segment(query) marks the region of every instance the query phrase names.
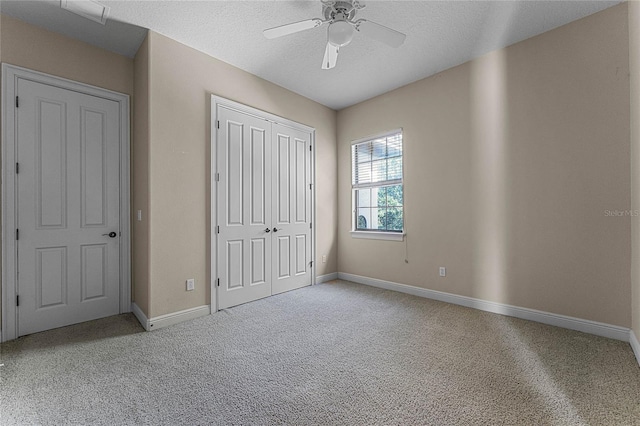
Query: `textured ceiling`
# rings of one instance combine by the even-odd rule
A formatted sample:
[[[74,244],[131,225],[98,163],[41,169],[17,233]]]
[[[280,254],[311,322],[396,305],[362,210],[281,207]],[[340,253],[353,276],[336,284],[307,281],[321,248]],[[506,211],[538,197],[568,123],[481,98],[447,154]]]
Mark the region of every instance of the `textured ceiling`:
[[[131,24],[132,20],[123,20],[123,22],[111,19],[104,25],[86,19],[60,8],[60,0],[37,1],[33,0],[7,1],[0,0],[0,13],[22,20],[49,30],[63,34],[129,57],[134,57],[146,34],[147,29]]]
[[[4,1],[0,3],[0,12],[43,27],[131,57],[135,54],[148,28],[332,108],[341,109],[457,65],[490,51],[509,45],[620,3],[616,1],[399,1],[364,0],[367,7],[355,16],[377,22],[408,34],[405,43],[397,50],[357,33],[352,43],[341,49],[337,67],[331,70],[320,70],[326,42],[326,26],[268,41],[262,34],[263,29],[321,16],[320,0],[280,1],[100,1],[111,8],[110,20],[103,26],[60,9],[58,0],[36,1],[32,0]]]

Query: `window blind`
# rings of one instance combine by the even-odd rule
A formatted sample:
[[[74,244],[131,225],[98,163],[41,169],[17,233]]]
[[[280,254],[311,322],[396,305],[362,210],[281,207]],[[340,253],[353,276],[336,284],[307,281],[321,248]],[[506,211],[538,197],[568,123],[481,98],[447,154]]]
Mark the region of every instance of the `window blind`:
[[[377,187],[389,185],[395,185],[402,182],[402,133],[398,132],[382,137],[367,141],[356,143],[352,145],[352,185],[354,189],[360,188]]]

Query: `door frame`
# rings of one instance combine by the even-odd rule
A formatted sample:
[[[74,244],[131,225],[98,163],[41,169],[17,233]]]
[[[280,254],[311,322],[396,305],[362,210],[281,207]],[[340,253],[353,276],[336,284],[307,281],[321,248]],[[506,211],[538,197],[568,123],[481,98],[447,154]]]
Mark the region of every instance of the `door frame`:
[[[120,176],[119,180],[120,190],[120,288],[119,313],[131,312],[130,244],[130,99],[128,95],[12,65],[2,63],[2,182],[1,189],[2,211],[2,322],[0,341],[4,342],[18,337],[18,311],[16,307],[17,283],[17,246],[15,236],[17,214],[15,168],[16,144],[16,125],[15,103],[18,79],[23,79],[114,101],[119,104],[120,116]]]
[[[217,287],[217,249],[218,235],[216,231],[217,222],[217,150],[218,146],[217,135],[217,107],[220,106],[291,128],[310,133],[311,150],[310,154],[311,180],[312,191],[311,196],[311,221],[312,225],[316,223],[316,215],[315,204],[316,196],[315,139],[315,128],[249,106],[211,94],[211,118],[210,173],[210,212],[210,269],[211,273],[210,280],[211,313],[218,312]],[[312,263],[309,285],[315,284],[316,274],[315,248],[317,226],[312,226],[311,233],[311,257]]]

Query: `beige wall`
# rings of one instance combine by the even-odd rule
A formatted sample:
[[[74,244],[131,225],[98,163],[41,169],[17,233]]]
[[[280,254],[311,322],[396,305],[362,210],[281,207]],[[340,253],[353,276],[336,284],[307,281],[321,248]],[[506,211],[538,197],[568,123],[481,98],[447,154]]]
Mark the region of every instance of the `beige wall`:
[[[2,25],[2,62],[23,67],[107,89],[131,95],[133,94],[133,60],[129,58],[104,50],[74,39],[52,32],[0,14]]]
[[[338,271],[628,327],[631,323],[630,292],[631,221],[629,217],[605,217],[605,210],[630,210],[628,39],[626,4],[622,4],[338,112],[338,188],[339,194]],[[406,243],[351,239],[351,234],[350,141],[398,127],[404,128]],[[447,266],[447,278],[438,278],[438,266]]]
[[[111,90],[131,95],[133,94],[133,60],[125,57],[58,34],[40,28],[0,14],[0,61],[65,78]]]
[[[149,81],[149,40],[147,36],[141,45],[134,59],[134,72],[133,139],[131,161],[131,198],[132,220],[131,225],[133,299],[145,314],[149,313],[150,299],[149,275],[150,271],[149,258],[150,243],[149,236],[149,226],[151,213],[149,207],[149,147],[150,141],[149,122],[150,114]],[[142,213],[142,220],[138,222],[136,213],[140,209]]]
[[[640,2],[633,1],[628,3],[629,37],[630,91],[630,131],[631,153],[631,190],[632,210],[640,212]],[[631,294],[632,316],[631,328],[640,341],[640,217],[635,215],[632,219],[632,258],[631,281]]]
[[[335,111],[156,33],[150,32],[148,38],[149,48],[150,140],[149,149],[150,267],[150,304],[148,316],[153,317],[194,307],[209,304],[210,260],[209,244],[210,190],[210,94],[218,95],[316,128],[317,205],[317,260],[325,253],[328,260],[326,264],[317,262],[317,275],[335,272],[337,266],[335,237],[337,224],[336,189],[336,115]],[[185,292],[185,280],[189,278],[196,278],[196,291]]]

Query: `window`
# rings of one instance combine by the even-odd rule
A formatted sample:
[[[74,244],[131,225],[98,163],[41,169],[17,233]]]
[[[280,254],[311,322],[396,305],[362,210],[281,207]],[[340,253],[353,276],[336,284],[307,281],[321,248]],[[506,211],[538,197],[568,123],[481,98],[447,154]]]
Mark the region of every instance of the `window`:
[[[403,208],[403,165],[402,130],[398,130],[372,138],[354,142],[352,146],[352,188],[354,212],[352,233],[354,237],[376,238],[373,234],[385,234],[394,233],[401,238],[404,229]]]

